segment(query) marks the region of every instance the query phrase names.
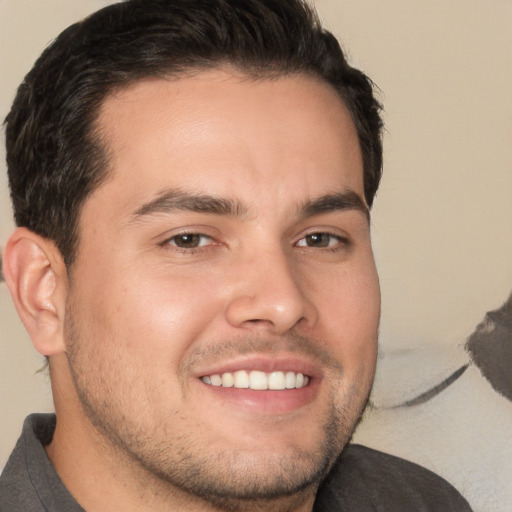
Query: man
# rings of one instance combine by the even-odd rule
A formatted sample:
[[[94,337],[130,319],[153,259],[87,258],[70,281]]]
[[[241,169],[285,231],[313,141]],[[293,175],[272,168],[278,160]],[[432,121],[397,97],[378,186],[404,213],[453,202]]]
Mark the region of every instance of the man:
[[[17,309],[37,350],[48,358],[56,416],[31,415],[0,480],[0,510],[144,510],[148,511],[271,510],[301,511],[322,510],[470,510],[466,502],[446,481],[414,465],[359,446],[346,447],[367,401],[375,368],[380,299],[369,234],[369,212],[381,175],[381,122],[369,79],[348,65],[335,38],[323,30],[311,9],[297,0],[133,0],[106,8],[67,30],[44,52],[21,86],[6,121],[8,171],[17,227],[4,251],[4,273]]]

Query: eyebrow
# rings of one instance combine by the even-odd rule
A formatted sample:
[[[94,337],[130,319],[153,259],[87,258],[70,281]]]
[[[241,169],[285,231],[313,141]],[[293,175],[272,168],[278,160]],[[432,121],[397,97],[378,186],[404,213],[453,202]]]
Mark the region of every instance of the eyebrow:
[[[236,217],[245,217],[249,211],[241,202],[227,198],[221,198],[205,194],[196,194],[177,189],[163,191],[154,199],[144,204],[132,214],[132,219],[135,220],[152,214],[167,213],[172,213],[184,211]]]
[[[131,220],[135,221],[151,215],[180,212],[184,211],[242,218],[248,217],[251,209],[236,199],[216,197],[208,194],[195,194],[179,189],[164,190],[154,199],[144,204],[131,214]],[[362,212],[369,221],[369,209],[360,195],[350,189],[342,192],[326,194],[313,200],[307,200],[299,205],[298,210],[299,216],[304,218],[325,213],[343,210],[356,210]]]
[[[370,211],[364,200],[355,191],[349,190],[337,193],[327,194],[313,200],[307,201],[300,207],[301,214],[305,217],[342,210],[356,210],[362,212],[369,221],[370,215]]]

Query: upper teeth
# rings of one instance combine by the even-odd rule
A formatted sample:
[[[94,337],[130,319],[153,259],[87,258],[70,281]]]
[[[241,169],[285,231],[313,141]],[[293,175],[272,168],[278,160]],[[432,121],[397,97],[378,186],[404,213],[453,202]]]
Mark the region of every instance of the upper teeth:
[[[204,376],[201,379],[204,383],[216,386],[242,388],[254,390],[279,390],[301,388],[307,385],[309,381],[309,377],[305,376],[301,373],[277,371],[269,373],[254,370],[249,372],[242,370],[233,373],[229,372]]]

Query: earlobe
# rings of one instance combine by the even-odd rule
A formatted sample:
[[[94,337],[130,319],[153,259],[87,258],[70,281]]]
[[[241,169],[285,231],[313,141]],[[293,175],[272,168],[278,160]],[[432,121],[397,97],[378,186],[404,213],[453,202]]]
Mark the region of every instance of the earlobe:
[[[30,336],[35,347],[41,354],[48,356],[54,355],[64,351],[65,347],[63,333],[67,279],[64,263],[60,254],[54,243],[25,228],[18,228],[11,236],[6,245],[3,256],[3,272],[17,311]]]

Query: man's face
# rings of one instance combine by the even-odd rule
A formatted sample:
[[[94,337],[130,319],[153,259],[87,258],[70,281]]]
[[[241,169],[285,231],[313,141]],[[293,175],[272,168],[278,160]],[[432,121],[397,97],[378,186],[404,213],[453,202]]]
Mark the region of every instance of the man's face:
[[[379,311],[379,293],[363,193],[362,162],[356,132],[346,108],[330,86],[301,75],[258,81],[219,70],[168,81],[157,79],[139,82],[105,100],[98,123],[109,150],[112,174],[86,201],[80,219],[80,246],[72,274],[66,321],[69,366],[88,420],[120,457],[183,490],[214,500],[218,497],[269,497],[316,484],[347,441],[366,402],[374,372]]]

